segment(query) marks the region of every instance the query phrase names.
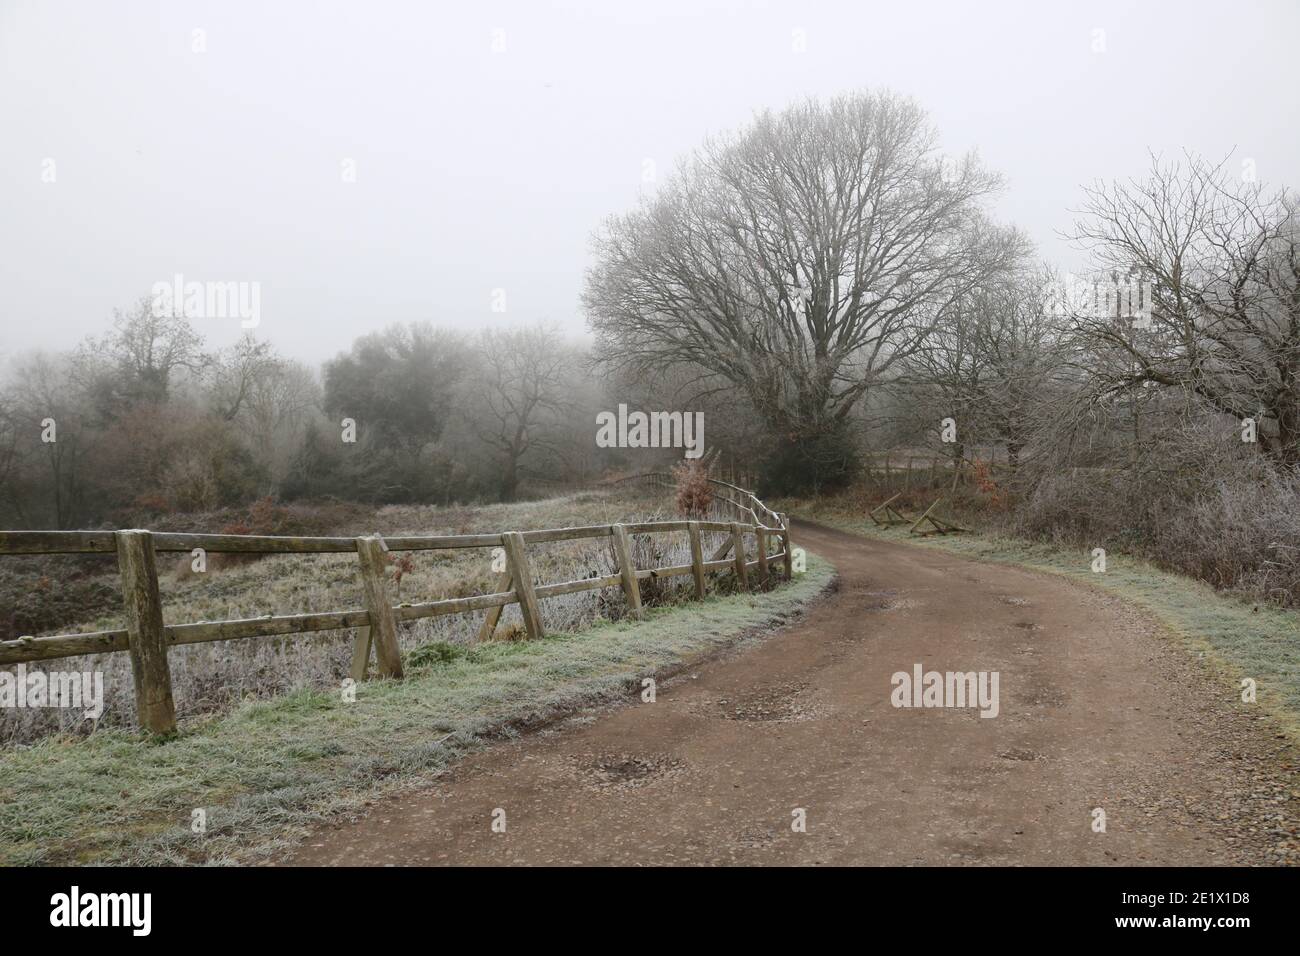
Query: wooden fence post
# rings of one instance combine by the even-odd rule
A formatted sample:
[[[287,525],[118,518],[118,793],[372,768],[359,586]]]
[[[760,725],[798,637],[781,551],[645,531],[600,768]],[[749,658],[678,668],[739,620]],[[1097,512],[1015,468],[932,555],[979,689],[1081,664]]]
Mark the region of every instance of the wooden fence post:
[[[639,585],[631,555],[630,544],[625,524],[614,524],[612,531],[613,543],[620,570],[623,588],[631,616],[639,620],[644,617],[639,590]]]
[[[791,548],[791,541],[788,524],[788,521],[782,515],[782,529],[781,536],[784,555],[784,576],[787,581],[792,580],[793,570],[793,558]]]
[[[692,567],[692,572],[694,580],[696,599],[701,600],[705,598],[706,589],[705,574],[703,564],[703,556],[699,525],[699,521],[689,521],[688,526]]]
[[[370,620],[370,639],[374,644],[379,673],[384,677],[402,678],[403,671],[397,633],[397,622],[386,591],[387,549],[381,537],[373,536],[356,538],[356,547],[359,557],[365,601]]]
[[[369,626],[358,627],[354,645],[349,674],[353,680],[359,682],[367,679],[369,670],[372,643],[371,630]]]
[[[768,542],[767,531],[762,527],[756,527],[758,566],[759,578],[761,585],[766,586],[769,581],[769,569],[767,552]]]
[[[748,588],[749,584],[743,538],[743,530],[741,524],[737,522],[732,522],[732,539],[734,554],[734,565],[737,578],[742,588]]]
[[[521,532],[506,532],[502,538],[526,631],[530,639],[540,639],[545,637],[539,604],[523,539]]]
[[[504,608],[500,605],[488,609],[484,620],[481,626],[476,639],[479,642],[490,640],[494,633]],[[513,576],[508,568],[498,573],[494,585],[494,593],[500,593],[512,589]]]
[[[118,531],[115,538],[121,579],[129,652],[133,674],[138,720],[142,728],[156,734],[169,734],[176,732],[176,718],[167,653],[167,641],[164,629],[154,550],[151,533],[141,530]]]

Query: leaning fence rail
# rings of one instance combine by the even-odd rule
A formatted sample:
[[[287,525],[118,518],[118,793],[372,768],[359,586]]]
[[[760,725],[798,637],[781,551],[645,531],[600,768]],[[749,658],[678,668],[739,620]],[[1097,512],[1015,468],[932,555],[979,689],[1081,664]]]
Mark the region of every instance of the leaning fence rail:
[[[774,524],[764,524],[756,507],[734,504],[754,517],[751,523],[696,520],[629,523],[489,534],[417,536],[309,537],[177,533],[142,530],[98,531],[0,531],[0,555],[115,553],[122,582],[125,627],[117,630],[0,640],[0,666],[127,650],[131,659],[139,724],[155,734],[175,731],[176,720],[167,655],[169,646],[357,628],[351,674],[357,680],[367,677],[372,648],[379,675],[402,677],[397,624],[442,615],[487,611],[478,638],[490,638],[506,605],[518,604],[528,638],[545,636],[539,602],[574,592],[621,587],[631,616],[642,617],[641,580],[692,575],[695,599],[704,599],[708,573],[734,573],[741,585],[748,587],[751,571],[764,583],[774,577],[773,562],[782,562],[779,574],[788,580],[793,570],[789,528],[778,514],[760,509]],[[345,610],[175,624],[165,624],[156,563],[156,554],[197,550],[213,553],[270,554],[357,553],[365,607]],[[388,551],[503,548],[507,569],[499,573],[492,593],[410,604],[394,604],[389,597],[385,577]],[[540,543],[609,538],[618,566],[618,574],[535,585],[527,548]],[[643,569],[635,567],[630,536],[685,532],[692,558],[689,564]],[[727,534],[722,546],[706,560],[700,539],[703,532]],[[748,560],[744,536],[755,536],[755,559]]]

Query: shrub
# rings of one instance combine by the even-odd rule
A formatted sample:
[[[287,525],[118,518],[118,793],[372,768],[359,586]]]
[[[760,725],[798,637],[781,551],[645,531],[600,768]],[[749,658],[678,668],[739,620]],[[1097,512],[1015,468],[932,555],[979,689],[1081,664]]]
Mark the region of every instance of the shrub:
[[[402,580],[404,576],[415,571],[415,562],[411,554],[403,552],[389,554],[388,562],[392,569],[395,586],[395,596],[400,602]]]
[[[1199,578],[1218,588],[1260,596],[1284,605],[1300,604],[1300,477],[1275,470],[1257,451],[1221,429],[1203,425],[1189,425],[1155,432],[1139,454],[1122,463],[1087,467],[1064,467],[1041,476],[1006,525],[1012,532],[1083,548],[1104,547],[1138,554],[1164,567]]]
[[[713,500],[713,489],[708,479],[707,469],[698,460],[684,461],[673,468],[673,473],[676,485],[675,503],[679,513],[693,519],[701,519],[707,515]]]

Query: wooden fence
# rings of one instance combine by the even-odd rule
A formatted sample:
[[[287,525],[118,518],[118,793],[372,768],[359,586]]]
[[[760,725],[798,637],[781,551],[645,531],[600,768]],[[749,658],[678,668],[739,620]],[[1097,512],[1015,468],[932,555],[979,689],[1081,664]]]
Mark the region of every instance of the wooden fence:
[[[433,536],[296,537],[151,532],[147,530],[95,531],[0,531],[0,555],[115,553],[121,575],[125,629],[0,641],[0,666],[128,650],[131,659],[139,724],[150,732],[173,733],[176,723],[167,649],[174,645],[360,628],[353,653],[352,676],[359,680],[367,676],[372,646],[380,675],[402,677],[397,624],[447,614],[487,611],[479,639],[490,638],[506,605],[518,604],[529,639],[544,636],[540,602],[560,595],[606,588],[621,587],[632,617],[642,617],[640,580],[692,575],[695,599],[704,599],[708,573],[731,572],[747,588],[752,571],[763,584],[774,576],[773,562],[782,562],[778,574],[789,580],[793,569],[788,525],[779,514],[760,508],[772,524],[759,520],[760,507],[746,506],[753,522],[665,521],[484,534]],[[216,553],[262,554],[357,553],[365,607],[349,610],[179,624],[165,624],[156,564],[157,553],[196,551]],[[386,586],[387,551],[503,548],[508,566],[497,577],[493,593],[414,604],[392,604]],[[619,573],[536,586],[526,548],[535,543],[610,538]],[[689,540],[691,563],[641,570],[634,566],[630,536],[684,532]],[[727,533],[728,539],[707,561],[703,556],[701,532]],[[748,560],[743,539],[747,533],[756,537],[755,560]]]
[[[767,524],[780,528],[787,528],[785,516],[770,509],[755,495],[746,489],[722,480],[709,477],[707,481],[713,488],[714,500],[727,506],[738,520],[748,518],[754,525]],[[610,484],[619,484],[638,481],[665,491],[676,490],[676,478],[668,472],[651,472],[617,479]]]
[[[974,471],[977,467],[986,468],[992,477],[1012,475],[1015,471],[1008,462],[996,459],[991,455],[983,458],[973,454],[955,460],[951,457],[901,451],[888,451],[865,456],[863,463],[863,474],[877,491],[889,492],[919,489],[957,488],[959,484],[971,485]]]

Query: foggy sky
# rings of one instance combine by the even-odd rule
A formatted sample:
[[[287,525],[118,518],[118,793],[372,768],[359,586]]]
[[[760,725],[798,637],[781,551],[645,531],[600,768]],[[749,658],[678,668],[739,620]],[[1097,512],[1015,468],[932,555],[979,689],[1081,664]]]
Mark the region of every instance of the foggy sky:
[[[1054,234],[1068,227],[1084,181],[1141,174],[1149,149],[1253,160],[1261,181],[1300,187],[1300,128],[1295,121],[1300,4],[1270,3],[930,3],[533,3],[443,5],[389,2],[111,2],[26,3],[0,2],[0,358],[34,348],[63,349],[107,328],[112,314],[170,279],[260,282],[261,322],[256,334],[312,364],[345,349],[356,336],[393,322],[423,319],[468,330],[545,319],[581,335],[580,293],[591,234],[605,216],[635,204],[649,159],[661,179],[707,134],[742,126],[755,110],[866,87],[888,87],[919,100],[954,153],[973,148],[1008,180],[996,213],[1026,230],[1045,259],[1070,269],[1082,260]],[[236,319],[207,319],[195,323],[213,346],[231,342],[242,332]],[[505,289],[507,312],[491,311],[493,289]],[[493,52],[494,29],[504,31],[505,52]],[[357,181],[343,182],[343,162],[351,160]],[[57,181],[41,182],[51,159]],[[207,52],[193,50],[196,28]]]

